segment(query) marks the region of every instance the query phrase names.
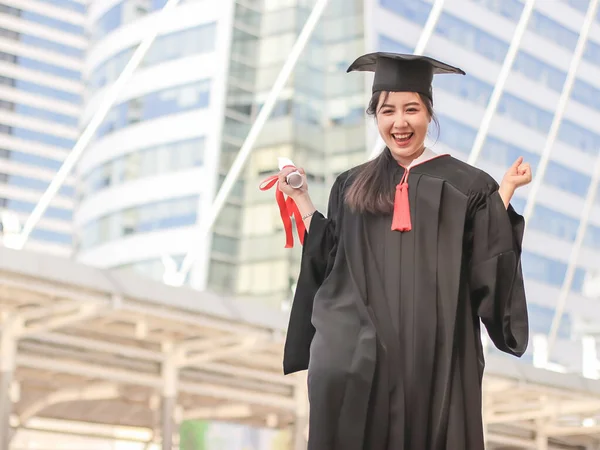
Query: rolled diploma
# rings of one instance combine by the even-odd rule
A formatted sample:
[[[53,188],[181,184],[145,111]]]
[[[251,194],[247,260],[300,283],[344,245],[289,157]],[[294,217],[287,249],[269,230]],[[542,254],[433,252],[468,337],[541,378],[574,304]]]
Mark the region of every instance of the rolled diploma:
[[[303,176],[297,171],[295,171],[287,175],[286,179],[289,185],[293,188],[300,188],[303,184]],[[291,166],[295,167],[294,163],[289,159],[283,157],[279,157],[278,160],[279,169],[281,170],[287,166]]]

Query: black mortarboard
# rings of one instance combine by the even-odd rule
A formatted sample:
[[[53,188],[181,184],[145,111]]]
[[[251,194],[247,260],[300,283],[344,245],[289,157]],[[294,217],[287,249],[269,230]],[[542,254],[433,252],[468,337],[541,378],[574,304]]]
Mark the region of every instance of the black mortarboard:
[[[464,71],[429,57],[417,55],[378,52],[364,55],[360,57],[348,68],[347,72],[358,71],[368,71],[375,72],[373,87],[373,93],[380,91],[409,92],[416,92],[424,94],[433,102],[432,85],[433,75],[452,73],[465,75]]]

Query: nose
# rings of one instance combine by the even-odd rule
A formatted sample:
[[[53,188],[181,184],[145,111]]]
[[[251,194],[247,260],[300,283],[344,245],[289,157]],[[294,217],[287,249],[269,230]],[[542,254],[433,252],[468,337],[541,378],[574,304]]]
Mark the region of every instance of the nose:
[[[398,112],[394,120],[394,129],[404,129],[408,127],[408,120],[407,122],[406,117],[403,113],[399,112]]]

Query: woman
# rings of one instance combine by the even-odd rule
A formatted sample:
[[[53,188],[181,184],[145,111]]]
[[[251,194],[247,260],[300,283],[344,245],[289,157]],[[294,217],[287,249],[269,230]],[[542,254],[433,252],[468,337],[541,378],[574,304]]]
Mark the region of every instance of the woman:
[[[494,344],[501,350],[519,357],[525,351],[528,339],[528,321],[520,261],[523,220],[509,204],[515,189],[531,181],[531,168],[520,159],[509,169],[500,186],[487,174],[448,155],[437,155],[424,145],[429,124],[433,119],[431,84],[434,73],[465,73],[431,58],[385,53],[363,55],[348,70],[374,70],[373,96],[367,111],[375,116],[379,130],[387,146],[378,158],[339,175],[331,190],[327,218],[317,211],[310,200],[306,180],[301,188],[293,189],[284,181],[293,168],[283,169],[279,175],[279,189],[296,202],[308,232],[304,243],[302,263],[290,319],[284,358],[285,374],[307,369],[310,405],[309,450],[478,450],[484,448],[481,411],[481,383],[484,365],[479,322],[483,321]]]

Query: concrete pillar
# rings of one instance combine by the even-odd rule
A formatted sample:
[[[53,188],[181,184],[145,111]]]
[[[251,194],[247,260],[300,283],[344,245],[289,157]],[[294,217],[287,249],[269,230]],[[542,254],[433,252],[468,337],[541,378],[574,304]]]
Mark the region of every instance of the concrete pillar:
[[[307,435],[309,420],[309,406],[306,375],[302,374],[299,375],[297,384],[295,390],[296,412],[296,418],[294,426],[293,441],[293,450],[307,450]]]
[[[16,364],[16,350],[17,340],[14,332],[14,328],[10,322],[6,322],[3,327],[3,331],[0,340],[0,450],[8,450],[12,431],[10,425],[10,418],[12,410],[11,387]]]
[[[536,450],[548,450],[548,437],[545,431],[545,427],[546,423],[544,420],[538,419],[536,422],[537,431],[536,429]]]
[[[177,402],[178,380],[178,367],[172,351],[169,351],[163,362],[162,367],[163,388],[161,398],[161,424],[162,450],[173,450],[173,436],[175,432],[175,414]]]

